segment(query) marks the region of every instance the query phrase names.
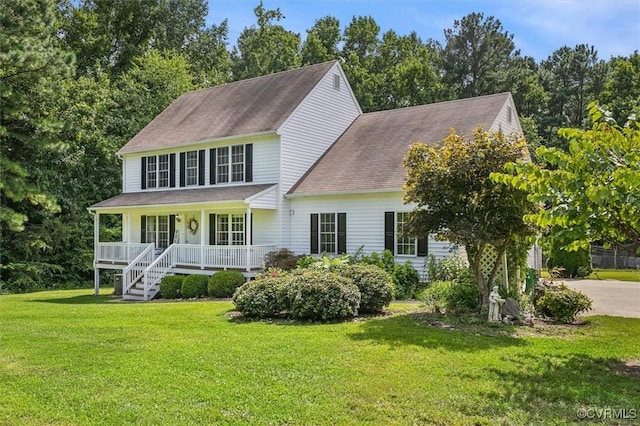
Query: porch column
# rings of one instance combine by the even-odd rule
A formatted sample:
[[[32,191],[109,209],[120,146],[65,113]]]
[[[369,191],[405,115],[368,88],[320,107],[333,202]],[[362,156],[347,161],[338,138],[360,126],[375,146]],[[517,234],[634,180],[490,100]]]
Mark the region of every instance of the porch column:
[[[132,237],[132,212],[128,212],[127,215],[127,228],[126,232],[127,240],[126,239],[127,247],[127,260],[128,262],[132,260],[131,253],[130,254],[131,249]]]
[[[99,235],[100,215],[98,211],[93,214],[94,218],[94,294],[99,296],[99,282],[100,280],[99,269],[97,266],[97,259],[99,252]]]
[[[200,265],[201,269],[205,269],[205,229],[206,219],[205,210],[201,208],[200,221]]]
[[[251,268],[251,247],[252,243],[251,239],[252,231],[252,215],[251,208],[252,207],[248,206],[246,216],[247,217],[246,224],[245,234],[246,248],[246,271],[249,272]]]

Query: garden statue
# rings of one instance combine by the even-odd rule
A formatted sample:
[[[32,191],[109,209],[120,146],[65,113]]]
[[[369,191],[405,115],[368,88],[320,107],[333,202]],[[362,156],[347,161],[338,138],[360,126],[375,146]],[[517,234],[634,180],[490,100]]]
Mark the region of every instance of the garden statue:
[[[492,291],[489,296],[489,311],[488,320],[492,321],[501,322],[500,307],[506,300],[499,297],[498,286],[494,286]]]

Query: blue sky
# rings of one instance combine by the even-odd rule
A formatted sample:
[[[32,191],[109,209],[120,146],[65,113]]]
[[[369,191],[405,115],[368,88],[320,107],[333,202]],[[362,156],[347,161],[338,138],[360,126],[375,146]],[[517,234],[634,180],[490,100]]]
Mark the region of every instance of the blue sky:
[[[415,31],[424,41],[430,38],[444,42],[444,29],[453,27],[453,22],[472,12],[480,12],[500,20],[505,30],[514,35],[516,48],[521,50],[522,55],[533,56],[538,62],[546,58],[559,48],[565,45],[571,47],[584,43],[595,46],[599,58],[607,60],[612,56],[628,56],[636,50],[640,50],[640,0],[494,0],[490,1],[454,0],[445,1],[437,0],[263,0],[266,9],[280,9],[286,18],[281,22],[286,29],[299,33],[304,39],[307,30],[317,19],[329,15],[339,19],[342,29],[351,22],[352,16],[372,16],[381,28],[381,33],[391,29],[402,35]],[[225,18],[229,20],[229,43],[234,44],[244,27],[255,25],[256,21],[253,10],[260,0],[209,0],[209,21],[218,24]]]

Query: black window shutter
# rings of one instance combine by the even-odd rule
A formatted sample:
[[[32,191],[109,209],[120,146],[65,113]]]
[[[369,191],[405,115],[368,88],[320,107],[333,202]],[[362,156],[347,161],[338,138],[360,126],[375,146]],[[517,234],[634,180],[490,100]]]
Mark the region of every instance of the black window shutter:
[[[198,155],[198,185],[205,185],[205,150],[199,150]]]
[[[216,183],[216,149],[212,147],[209,151],[210,163],[209,172],[210,170],[210,185],[215,185]]]
[[[176,220],[176,216],[174,215],[170,215],[169,218],[169,245],[173,244],[174,242],[175,226]]]
[[[253,175],[252,171],[253,159],[253,145],[251,144],[246,144],[245,147],[245,182],[252,182]]]
[[[169,155],[169,166],[170,167],[169,172],[169,184],[171,188],[175,187],[176,183],[176,157],[175,153]]]
[[[310,214],[311,221],[310,226],[310,254],[318,254],[319,250],[318,237],[319,237],[318,230],[318,218],[319,220],[318,214]]]
[[[143,215],[141,217],[141,231],[140,242],[142,243],[146,243],[146,217],[147,216]]]
[[[180,154],[180,181],[179,185],[180,187],[184,187],[185,186],[186,170],[186,155],[183,151]]]
[[[141,160],[141,189],[146,189],[146,175],[147,161],[147,157],[142,157]]]
[[[384,240],[384,246],[385,250],[390,250],[395,256],[395,212],[385,212]]]
[[[417,256],[423,257],[427,256],[428,250],[428,237],[424,237],[418,239]]]
[[[337,227],[338,231],[337,236],[337,253],[342,254],[346,253],[346,213],[337,213]]]
[[[215,245],[216,243],[216,215],[214,214],[209,214],[209,244],[211,245]]]

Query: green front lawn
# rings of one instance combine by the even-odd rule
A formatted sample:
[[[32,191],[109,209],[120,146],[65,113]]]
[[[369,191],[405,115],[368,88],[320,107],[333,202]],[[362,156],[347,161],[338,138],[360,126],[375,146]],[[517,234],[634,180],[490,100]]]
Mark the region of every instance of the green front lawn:
[[[640,358],[640,320],[591,316],[585,325],[526,328],[469,321],[452,323],[418,312],[415,304],[392,304],[393,315],[333,324],[281,322],[243,322],[227,318],[232,303],[215,301],[126,303],[107,296],[93,297],[87,289],[0,296],[0,423],[9,425],[168,424],[347,424],[571,424],[579,422],[579,409],[632,409],[640,415],[640,374],[637,367],[626,367],[627,374],[619,372],[621,362]],[[604,423],[619,424],[621,420],[605,419]],[[637,424],[637,420],[622,420],[622,424]]]

